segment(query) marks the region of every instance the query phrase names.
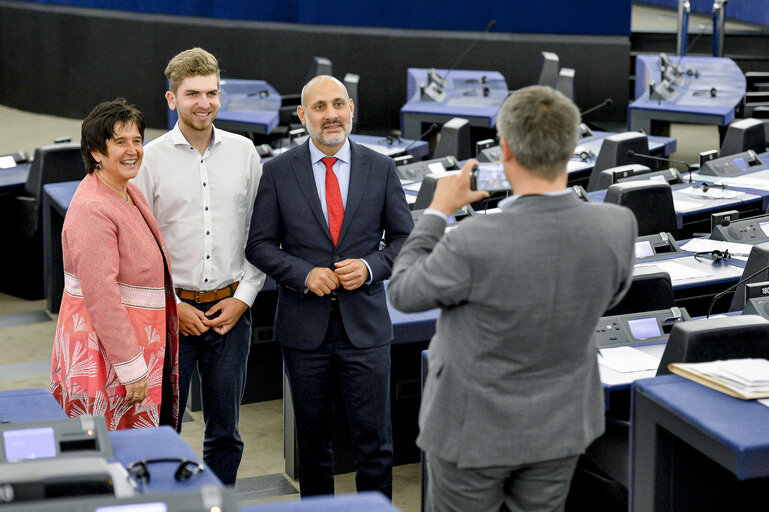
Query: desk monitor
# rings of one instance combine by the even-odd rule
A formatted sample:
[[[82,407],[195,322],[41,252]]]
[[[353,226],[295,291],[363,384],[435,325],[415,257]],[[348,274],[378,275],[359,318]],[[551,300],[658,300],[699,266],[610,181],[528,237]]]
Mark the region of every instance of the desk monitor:
[[[648,139],[645,133],[637,132],[625,132],[606,137],[602,142],[600,150],[596,159],[595,165],[589,179],[587,190],[590,192],[595,190],[599,190],[598,185],[600,173],[604,170],[630,164],[648,164],[648,159],[643,159],[643,155],[648,155],[649,151]],[[637,156],[629,156],[629,153],[633,153]]]
[[[661,80],[667,80],[670,84],[681,85],[683,82],[683,75],[679,66],[673,63],[665,53],[661,53],[660,58]]]
[[[734,155],[751,150],[757,153],[762,153],[766,151],[767,144],[763,121],[757,119],[749,118],[732,122],[727,128],[719,153],[719,157]]]
[[[736,289],[730,306],[728,311],[739,311],[743,309],[745,302],[745,288],[748,283],[756,283],[765,281],[769,281],[769,243],[762,243],[753,246],[750,252],[741,277],[741,280],[746,278],[745,282],[739,284]],[[753,274],[757,274],[749,279],[746,279]]]
[[[396,167],[396,172],[401,180],[408,181],[422,181],[425,176],[433,174],[444,174],[446,171],[459,170],[460,166],[456,158],[451,156],[440,158],[436,158],[412,163]]]
[[[597,324],[595,332],[596,343],[599,348],[664,342],[673,327],[680,322],[690,321],[690,317],[685,308],[678,308],[674,308],[602,317]]]
[[[769,281],[762,281],[764,282],[746,284],[745,289],[745,304],[742,315],[752,314],[757,315],[769,320]]]
[[[206,485],[196,489],[186,488],[173,493],[162,493],[147,495],[139,495],[128,497],[88,496],[48,499],[34,502],[12,503],[0,505],[4,512],[166,512],[211,512],[217,510],[221,512],[235,512],[239,510],[236,492],[231,488]]]
[[[652,171],[648,166],[640,164],[634,163],[611,168],[601,171],[598,181],[597,189],[599,190],[606,189],[613,184],[620,182],[621,179],[651,173]]]
[[[755,167],[763,165],[764,163],[753,149],[743,152],[721,157],[704,162],[698,173],[703,175],[723,177],[730,177],[745,173]]]
[[[637,261],[643,260],[656,259],[660,257],[667,257],[684,254],[683,253],[672,234],[667,232],[636,237],[635,248],[635,255]]]
[[[670,374],[668,365],[672,363],[689,362],[699,362],[743,358],[769,358],[769,321],[756,315],[745,315],[702,319],[676,324],[672,329],[656,375]]]
[[[103,416],[84,415],[79,417],[31,422],[0,424],[0,464],[42,458],[57,458],[95,456],[107,458],[112,457],[112,448]]]
[[[746,243],[764,242],[769,240],[769,215],[761,215],[742,219],[734,219],[727,221],[723,221],[712,228],[710,239],[729,242]]]

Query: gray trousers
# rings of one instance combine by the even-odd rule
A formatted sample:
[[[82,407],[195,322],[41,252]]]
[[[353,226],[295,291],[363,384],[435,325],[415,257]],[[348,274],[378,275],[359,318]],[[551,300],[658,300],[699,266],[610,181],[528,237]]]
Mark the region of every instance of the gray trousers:
[[[459,468],[453,463],[427,454],[427,472],[428,478],[426,512],[497,512],[501,511],[518,512],[563,511],[568,494],[572,477],[576,467],[578,456],[516,466],[481,468]]]

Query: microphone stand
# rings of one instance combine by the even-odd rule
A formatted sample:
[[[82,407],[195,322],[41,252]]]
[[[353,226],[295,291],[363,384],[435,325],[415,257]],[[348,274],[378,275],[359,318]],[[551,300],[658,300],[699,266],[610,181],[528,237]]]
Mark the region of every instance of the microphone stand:
[[[627,153],[628,158],[643,158],[671,163],[675,163],[683,165],[688,173],[689,177],[688,183],[690,184],[693,182],[691,172],[692,174],[692,167],[687,163],[685,161],[672,159],[644,154],[638,153],[630,149]]]

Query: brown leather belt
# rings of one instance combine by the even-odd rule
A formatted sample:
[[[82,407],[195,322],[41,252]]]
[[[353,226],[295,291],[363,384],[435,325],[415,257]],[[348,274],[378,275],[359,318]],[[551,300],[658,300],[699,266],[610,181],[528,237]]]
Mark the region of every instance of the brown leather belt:
[[[207,303],[214,302],[233,296],[238,285],[237,281],[229,285],[220,289],[209,291],[198,291],[186,290],[179,288],[176,289],[177,295],[180,299],[187,300],[191,300],[198,303]]]

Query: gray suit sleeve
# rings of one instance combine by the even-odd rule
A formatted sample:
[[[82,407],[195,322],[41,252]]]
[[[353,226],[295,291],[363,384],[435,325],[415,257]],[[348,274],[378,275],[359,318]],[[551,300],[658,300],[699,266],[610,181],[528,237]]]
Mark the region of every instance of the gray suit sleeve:
[[[623,208],[627,218],[627,223],[631,226],[624,232],[629,236],[623,242],[620,253],[625,255],[624,259],[618,267],[620,285],[609,306],[607,309],[614,308],[624,297],[632,284],[635,259],[635,242],[637,235],[637,222],[632,212],[628,208]]]
[[[445,221],[437,216],[424,214],[409,236],[395,261],[392,277],[388,287],[388,296],[393,306],[404,312],[414,312],[456,305],[467,300],[472,280],[471,270],[468,258],[464,257],[464,244],[459,236],[444,236]]]

